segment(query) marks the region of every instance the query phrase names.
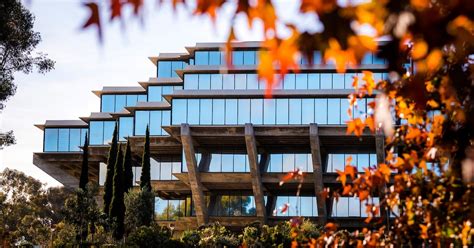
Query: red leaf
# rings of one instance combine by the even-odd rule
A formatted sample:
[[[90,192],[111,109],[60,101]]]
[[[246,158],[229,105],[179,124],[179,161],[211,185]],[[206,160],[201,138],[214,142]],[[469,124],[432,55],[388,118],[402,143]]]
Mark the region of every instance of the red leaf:
[[[87,28],[92,25],[96,25],[98,30],[98,36],[101,43],[102,41],[102,32],[100,20],[99,11],[99,7],[96,3],[92,2],[88,2],[90,3],[85,3],[84,6],[88,7],[90,12],[90,16],[86,22],[83,26],[83,29]]]
[[[117,17],[121,17],[121,13],[122,5],[121,0],[111,0],[111,6],[110,4],[111,14],[111,20],[115,19]]]

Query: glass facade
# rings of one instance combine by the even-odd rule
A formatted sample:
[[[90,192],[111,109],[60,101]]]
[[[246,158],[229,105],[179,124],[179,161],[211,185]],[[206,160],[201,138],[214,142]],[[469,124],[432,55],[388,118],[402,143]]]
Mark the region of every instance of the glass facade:
[[[174,90],[179,89],[183,89],[183,86],[149,86],[148,89],[148,101],[151,102],[157,102],[164,101],[166,100],[162,97],[165,95],[168,95],[173,93]]]
[[[177,178],[173,176],[173,173],[181,173],[181,166],[182,166],[180,161],[157,161],[154,159],[150,159],[151,165],[150,172],[151,180],[177,180]]]
[[[333,202],[332,211],[332,217],[368,217],[366,210],[367,201],[360,202],[359,198],[353,197],[340,197],[336,202],[336,198]],[[373,197],[368,200],[371,204],[379,204],[379,197]]]
[[[235,194],[221,194],[214,196],[210,196],[215,198],[213,210],[210,213],[211,216],[256,216],[256,210],[254,196],[250,195],[245,195],[239,194],[233,193]]]
[[[167,135],[165,131],[160,127],[165,126],[169,126],[170,124],[171,110],[150,110],[152,111],[136,110],[135,113],[135,136],[141,136],[146,134],[146,127],[149,126],[150,135],[155,135],[153,136],[162,135]]]
[[[84,145],[85,140],[85,136],[88,134],[88,130],[85,128],[45,128],[44,133],[44,139],[43,152],[69,152],[80,151],[79,147]]]
[[[318,212],[317,208],[316,197],[312,196],[277,196],[275,209],[272,216],[294,216],[313,217],[318,216]],[[284,209],[285,204],[288,204],[288,208],[287,211],[282,213],[283,207]]]
[[[252,73],[250,74],[184,74],[184,89],[193,90],[228,90],[265,89],[266,85],[263,80],[258,80],[257,74]],[[302,73],[298,74],[290,73],[284,76],[284,80],[279,84],[275,84],[275,89],[295,90],[314,89],[352,89],[353,77],[362,73],[347,73],[343,74],[333,73]],[[374,79],[377,81],[387,77],[384,73],[374,73]]]
[[[91,121],[90,120],[89,125],[90,145],[100,145],[107,144],[112,141],[113,133],[115,126],[116,121]]]
[[[357,167],[359,172],[363,172],[364,168],[373,167],[377,165],[376,154],[328,154],[328,159],[327,172],[336,172],[336,170],[344,171],[344,170],[348,157],[351,157],[352,159],[351,165]]]
[[[311,123],[326,124],[345,124],[348,120],[347,111],[349,104],[347,98],[324,98],[290,99],[279,98],[275,99],[173,99],[172,104],[172,125],[178,125],[185,123],[196,125],[232,125],[249,123],[258,124],[307,124]],[[360,102],[355,112],[355,116],[362,115],[363,110],[365,112],[367,101],[363,98]]]
[[[158,220],[176,220],[182,217],[187,216],[191,216],[191,198],[189,197],[185,199],[179,200],[169,200],[163,199],[159,197],[155,197],[155,218]]]
[[[313,171],[311,154],[270,154],[270,159],[267,173],[268,172],[280,173],[284,173],[296,170],[297,168],[304,172],[311,172]]]
[[[143,94],[122,94],[118,95],[110,94],[105,94],[101,96],[101,112],[115,113],[120,112],[126,107],[130,106],[134,106],[139,102],[146,102],[147,100],[147,95]]]
[[[127,137],[130,137],[134,135],[134,117],[119,117],[119,140],[121,141],[125,141]]]
[[[176,70],[180,70],[187,66],[187,63],[182,61],[158,61],[157,70],[157,77],[160,78],[167,78],[178,77],[178,76],[175,71]]]

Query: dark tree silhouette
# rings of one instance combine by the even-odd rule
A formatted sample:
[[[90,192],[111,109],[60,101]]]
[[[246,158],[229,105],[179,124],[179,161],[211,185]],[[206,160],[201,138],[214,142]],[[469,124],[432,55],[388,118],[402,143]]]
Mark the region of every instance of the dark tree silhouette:
[[[149,128],[147,125],[145,140],[144,149],[142,159],[142,171],[140,179],[140,186],[142,190],[151,191],[151,184],[150,179],[151,181],[150,170],[150,166],[151,168],[150,161],[150,145]]]
[[[110,203],[112,199],[113,189],[113,178],[115,169],[114,168],[116,163],[118,147],[118,127],[116,122],[115,127],[113,134],[112,143],[109,151],[107,163],[107,168],[106,177],[104,185],[104,197],[103,195],[104,205],[103,212],[107,214],[109,213],[110,207]]]
[[[124,234],[124,219],[125,214],[124,193],[123,154],[123,153],[121,148],[119,144],[117,159],[115,166],[114,174],[113,179],[113,194],[110,206],[109,216],[112,221],[112,229],[114,238],[118,240],[122,238]]]
[[[88,176],[88,160],[89,154],[88,149],[89,143],[88,139],[88,135],[86,133],[83,149],[83,157],[81,171],[80,179],[79,184],[79,188],[83,189],[81,190],[86,190],[86,186],[89,180]]]
[[[124,157],[124,161],[123,165],[124,171],[124,192],[128,192],[129,190],[133,188],[133,178],[132,163],[133,165],[130,143],[131,142],[127,141],[125,154]]]

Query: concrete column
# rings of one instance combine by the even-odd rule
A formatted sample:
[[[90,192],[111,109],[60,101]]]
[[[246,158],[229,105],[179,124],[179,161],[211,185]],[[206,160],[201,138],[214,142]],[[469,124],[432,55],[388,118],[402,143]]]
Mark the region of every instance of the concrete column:
[[[311,122],[309,134],[310,136],[310,145],[312,158],[313,170],[314,181],[315,193],[317,197],[317,201],[318,213],[319,217],[325,222],[327,218],[327,213],[326,199],[322,197],[322,193],[324,189],[323,180],[323,172],[321,156],[321,151],[317,124]]]

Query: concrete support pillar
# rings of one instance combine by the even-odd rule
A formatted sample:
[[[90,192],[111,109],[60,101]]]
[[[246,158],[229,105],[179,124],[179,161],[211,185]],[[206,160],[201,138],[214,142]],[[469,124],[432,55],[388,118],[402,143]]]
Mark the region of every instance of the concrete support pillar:
[[[318,214],[324,222],[326,221],[328,212],[327,213],[326,198],[322,198],[322,193],[324,189],[323,180],[323,172],[321,156],[321,151],[317,124],[311,122],[309,134],[310,136],[310,144],[312,159],[313,168],[314,184],[315,192],[317,199]]]

